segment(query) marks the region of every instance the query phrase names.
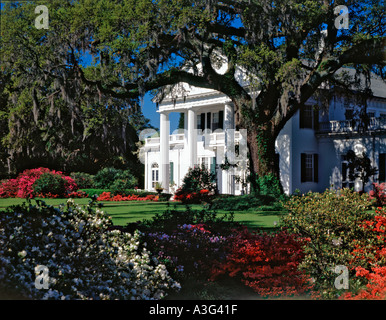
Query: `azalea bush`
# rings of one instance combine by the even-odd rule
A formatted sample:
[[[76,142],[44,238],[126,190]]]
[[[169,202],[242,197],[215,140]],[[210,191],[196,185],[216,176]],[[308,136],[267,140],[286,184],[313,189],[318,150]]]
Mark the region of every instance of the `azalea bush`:
[[[97,198],[98,201],[158,201],[159,197],[155,195],[151,194],[144,197],[141,197],[135,194],[126,196],[119,195],[121,194],[114,195],[113,196],[111,192],[102,192]]]
[[[138,228],[143,234],[144,239],[153,253],[158,254],[158,258],[168,266],[168,270],[181,279],[185,279],[194,276],[206,281],[210,276],[210,270],[215,259],[219,259],[223,254],[223,248],[227,237],[236,229],[240,227],[239,223],[234,222],[232,214],[218,216],[215,211],[210,211],[205,208],[201,210],[197,210],[187,207],[184,211],[168,208],[165,212],[157,213],[150,219],[144,220],[137,224],[126,226],[125,230],[130,232]]]
[[[200,167],[189,168],[187,173],[183,179],[182,185],[175,193],[174,199],[180,201],[184,203],[195,203],[210,202],[212,198],[215,193],[216,188],[215,181],[215,175],[203,166]]]
[[[374,215],[371,209],[372,201],[367,194],[361,194],[349,189],[344,189],[336,191],[327,190],[323,193],[310,193],[294,196],[282,205],[290,212],[282,216],[282,226],[287,231],[309,240],[304,246],[304,259],[299,265],[299,269],[307,273],[315,282],[315,290],[320,292],[322,298],[334,298],[343,293],[335,288],[334,283],[337,275],[334,271],[335,266],[342,265],[355,267],[351,254],[358,245],[362,246],[374,240],[374,234],[369,230],[361,227],[364,221],[373,219]],[[365,260],[355,260],[356,266],[364,266]],[[354,281],[355,272],[350,268],[350,280]],[[351,282],[352,287],[357,283]]]
[[[40,195],[44,197],[49,194],[51,195],[55,195],[58,197],[65,197],[69,192],[73,192],[78,188],[75,182],[72,178],[64,176],[63,174],[54,172],[53,173],[49,172],[45,172],[37,179],[32,186],[34,195]]]
[[[353,299],[376,300],[386,300],[386,210],[380,207],[376,209],[373,219],[367,220],[360,226],[365,230],[369,231],[373,235],[365,241],[358,241],[352,253],[352,259],[350,263],[350,268],[355,270],[355,276],[362,285],[358,290],[351,292],[346,292],[340,298],[349,300]]]
[[[38,194],[43,195],[50,193],[54,195],[62,196],[65,194],[77,191],[78,187],[73,179],[59,171],[51,170],[47,168],[40,167],[35,169],[29,169],[25,170],[14,179],[10,179],[0,186],[0,197],[5,198],[11,197],[28,198],[34,197]]]
[[[199,277],[204,278],[208,278],[213,261],[220,258],[224,253],[223,248],[226,241],[226,237],[209,231],[205,224],[185,224],[181,225],[177,225],[176,229],[171,232],[150,232],[145,235],[145,239],[152,251],[158,255],[158,259],[166,265],[177,277],[182,278]]]
[[[376,206],[386,206],[386,183],[382,183],[378,184],[379,183],[373,183],[373,191],[372,189],[369,193],[370,198],[375,200],[376,202]]]
[[[176,192],[174,196],[174,200],[176,201],[180,201],[185,204],[209,203],[211,200],[213,196],[208,189],[203,189],[198,192],[184,192],[181,188],[176,191]]]
[[[160,263],[148,250],[141,240],[141,232],[130,233],[113,230],[111,219],[102,211],[91,203],[83,208],[75,204],[70,198],[64,207],[55,208],[37,200],[37,205],[24,205],[10,207],[0,215],[0,291],[5,293],[11,290],[26,298],[35,299],[161,299],[171,290],[179,290],[179,284],[171,278],[164,264]],[[48,289],[38,289],[35,284],[36,279],[35,268],[40,265],[47,267],[49,272],[46,278]]]
[[[287,233],[284,231],[272,234],[262,233],[250,233],[246,227],[227,238],[226,245],[226,254],[225,259],[219,261],[212,267],[212,280],[216,279],[224,275],[237,278],[247,286],[251,288],[262,297],[269,297],[292,296],[308,293],[312,287],[308,278],[304,273],[298,270],[298,266],[302,261],[304,257],[303,246],[306,240]]]

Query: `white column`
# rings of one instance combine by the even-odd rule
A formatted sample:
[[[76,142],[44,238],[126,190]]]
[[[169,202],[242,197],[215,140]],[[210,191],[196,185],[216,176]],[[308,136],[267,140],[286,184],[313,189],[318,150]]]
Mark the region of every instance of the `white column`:
[[[165,192],[169,192],[169,181],[170,177],[169,172],[169,145],[170,127],[169,114],[165,112],[161,112],[160,115],[160,157],[161,159],[159,169],[160,167],[160,182]]]
[[[232,103],[226,103],[224,109],[224,129],[234,129],[234,108]]]
[[[193,168],[197,162],[197,142],[196,121],[196,113],[193,109],[189,109],[188,112],[188,124],[187,128],[188,132],[188,155],[189,167]]]
[[[149,171],[148,173],[149,168],[148,159],[148,150],[146,150],[145,153],[145,171],[144,184],[144,188],[145,190],[149,190],[148,187]]]
[[[226,103],[224,107],[224,129],[225,133],[224,138],[225,138],[224,153],[224,161],[225,161],[227,154],[227,149],[228,139],[230,138],[230,134],[229,129],[234,129],[234,111],[233,104],[231,103]],[[228,194],[231,192],[230,183],[231,183],[230,178],[230,174],[229,170],[224,170],[222,173],[222,177],[223,185],[222,189],[224,193]]]

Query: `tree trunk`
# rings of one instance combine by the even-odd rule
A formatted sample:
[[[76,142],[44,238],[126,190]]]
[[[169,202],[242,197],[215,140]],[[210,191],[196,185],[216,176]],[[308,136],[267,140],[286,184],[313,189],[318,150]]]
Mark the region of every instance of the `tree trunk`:
[[[278,164],[276,162],[275,142],[276,136],[271,125],[266,124],[262,125],[251,125],[248,129],[248,135],[247,140],[249,151],[250,170],[251,178],[251,185],[252,191],[258,191],[257,178],[272,174],[280,181],[280,176]]]

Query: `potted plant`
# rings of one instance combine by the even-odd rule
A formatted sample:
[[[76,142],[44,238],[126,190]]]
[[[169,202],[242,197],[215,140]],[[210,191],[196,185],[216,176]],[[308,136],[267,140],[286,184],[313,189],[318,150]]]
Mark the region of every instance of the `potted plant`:
[[[155,189],[159,195],[161,194],[164,189],[163,190],[162,184],[161,184],[158,182],[156,182]]]

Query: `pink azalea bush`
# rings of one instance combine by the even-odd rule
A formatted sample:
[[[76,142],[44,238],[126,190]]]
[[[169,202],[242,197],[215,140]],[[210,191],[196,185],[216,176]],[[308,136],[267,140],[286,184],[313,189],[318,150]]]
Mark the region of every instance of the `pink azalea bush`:
[[[385,206],[386,204],[386,183],[382,183],[378,184],[379,183],[373,183],[373,191],[372,189],[369,193],[370,198],[375,200],[377,206]]]
[[[68,193],[74,192],[78,189],[77,185],[74,180],[70,177],[65,175],[60,171],[51,170],[47,168],[40,167],[35,169],[27,169],[22,172],[14,179],[10,179],[2,184],[0,187],[0,198],[25,198],[37,196],[35,192],[34,187],[35,182],[44,174],[48,173],[54,175],[58,175],[65,180],[65,188]]]

